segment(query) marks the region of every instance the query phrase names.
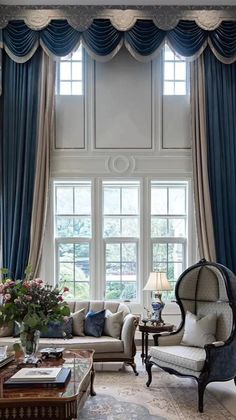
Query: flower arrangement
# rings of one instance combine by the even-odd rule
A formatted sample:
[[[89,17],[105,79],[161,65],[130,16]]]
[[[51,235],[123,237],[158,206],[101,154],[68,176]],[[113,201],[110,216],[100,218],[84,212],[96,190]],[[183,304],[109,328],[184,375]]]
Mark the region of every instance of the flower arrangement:
[[[32,330],[42,330],[45,328],[49,321],[66,319],[70,313],[69,307],[64,300],[63,293],[68,291],[68,287],[61,290],[57,287],[52,287],[51,285],[45,284],[41,278],[31,279],[31,271],[28,267],[25,272],[27,277],[23,280],[13,280],[8,277],[8,269],[2,269],[2,280],[0,283],[0,293],[2,300],[0,310],[0,324],[3,324],[15,321],[21,324],[24,323],[25,329]]]

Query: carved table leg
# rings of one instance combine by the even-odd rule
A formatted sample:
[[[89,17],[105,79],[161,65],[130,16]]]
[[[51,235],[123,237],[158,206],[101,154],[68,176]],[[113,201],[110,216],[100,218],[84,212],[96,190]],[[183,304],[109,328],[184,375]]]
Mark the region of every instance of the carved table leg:
[[[91,396],[95,396],[96,394],[96,392],[94,390],[94,380],[95,374],[94,365],[92,365],[91,374],[90,390],[90,394]]]
[[[148,381],[146,382],[146,386],[149,387],[152,381],[152,373],[151,371],[153,364],[150,360],[150,357],[152,356],[148,356],[146,360],[146,370],[148,374]]]

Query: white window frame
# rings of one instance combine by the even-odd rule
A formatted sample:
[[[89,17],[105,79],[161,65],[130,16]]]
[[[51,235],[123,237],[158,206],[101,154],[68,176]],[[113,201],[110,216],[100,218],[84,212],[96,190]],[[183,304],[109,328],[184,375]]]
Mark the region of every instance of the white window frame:
[[[189,204],[190,186],[189,181],[185,180],[180,180],[176,181],[170,180],[163,180],[150,179],[150,214],[150,228],[149,232],[150,244],[151,249],[150,252],[150,271],[153,271],[153,267],[154,263],[153,258],[153,245],[161,243],[167,244],[171,243],[183,245],[183,258],[182,262],[183,266],[183,272],[187,267],[190,239],[189,234],[190,233],[189,226],[190,216],[189,211],[190,207]],[[166,214],[154,215],[154,216],[166,219],[172,219],[174,218],[183,219],[186,221],[185,226],[185,237],[171,236],[161,236],[151,237],[151,219],[153,215],[151,212],[151,196],[152,186],[161,186],[169,188],[181,186],[185,186],[185,197],[186,215]],[[169,207],[168,198],[167,194],[167,208]],[[166,292],[167,296],[165,300],[168,301],[168,292]],[[166,263],[168,266],[168,259]]]
[[[89,282],[89,291],[90,297],[94,295],[94,285],[91,278],[94,278],[92,266],[93,266],[94,242],[94,233],[93,210],[93,183],[91,179],[79,179],[75,180],[73,179],[67,180],[55,179],[53,182],[53,227],[54,249],[54,267],[55,277],[54,284],[58,284],[59,278],[59,268],[60,264],[59,257],[59,248],[60,244],[66,243],[71,244],[89,244],[89,258],[90,268],[89,272],[90,274],[88,284]],[[56,187],[62,187],[66,186],[70,187],[74,187],[86,184],[90,186],[91,190],[91,212],[90,216],[91,220],[91,237],[60,237],[56,236],[56,216],[59,216],[56,212]],[[60,216],[64,216],[75,216],[70,214],[64,214]],[[76,282],[72,280],[74,284]],[[74,201],[74,194],[73,199]],[[73,205],[74,208],[74,202]],[[78,216],[84,216],[80,215]],[[85,216],[89,215],[84,215]]]
[[[106,295],[106,244],[109,243],[137,243],[136,252],[137,267],[136,278],[136,300],[131,302],[136,302],[140,301],[140,262],[141,256],[140,250],[141,230],[142,232],[141,223],[142,220],[141,215],[141,204],[142,184],[141,180],[124,178],[125,179],[113,179],[111,180],[103,179],[101,183],[101,192],[100,190],[102,205],[102,213],[101,211],[102,222],[101,226],[102,226],[103,252],[103,267],[102,271],[103,283],[103,294],[104,300]],[[135,215],[131,214],[112,214],[107,217],[137,217],[139,221],[139,237],[127,237],[123,236],[115,237],[107,237],[103,236],[104,228],[104,219],[107,215],[104,214],[104,200],[103,187],[107,185],[112,186],[124,186],[128,185],[132,186],[132,184],[138,187],[138,197],[139,213]],[[126,302],[129,300],[123,300]]]
[[[73,53],[76,52],[76,51],[70,53],[65,57],[61,57],[56,63],[56,95],[63,96],[82,96],[84,95],[85,87],[84,81],[85,75],[85,53],[81,43],[80,45],[77,49],[77,52],[81,47],[81,60],[73,58]],[[70,78],[68,79],[61,79],[60,68],[61,63],[65,63],[68,62],[71,64],[70,69]],[[82,69],[82,78],[80,79],[73,79],[72,76],[72,63],[81,63]],[[81,82],[82,88],[82,90],[80,94],[74,94],[72,88],[73,82]],[[61,93],[61,82],[66,82],[70,83],[70,93],[66,94]]]
[[[165,43],[162,52],[162,66],[163,82],[163,86],[162,91],[163,89],[163,96],[178,96],[178,95],[182,96],[186,96],[190,94],[190,89],[189,85],[190,79],[190,72],[189,65],[186,59],[184,58],[178,58],[178,56],[174,50],[167,44],[169,43]],[[176,63],[185,63],[186,67],[186,75],[185,79],[178,79],[175,77],[176,67]],[[174,75],[173,79],[166,79],[165,76],[165,65],[166,61],[168,63],[173,63],[174,65]],[[185,84],[185,94],[182,94],[176,93],[176,83],[178,83],[179,82],[184,82]],[[172,82],[174,85],[174,93],[172,94],[165,93],[165,82]],[[166,45],[171,50],[174,56],[174,60],[166,60],[165,57],[165,51]]]

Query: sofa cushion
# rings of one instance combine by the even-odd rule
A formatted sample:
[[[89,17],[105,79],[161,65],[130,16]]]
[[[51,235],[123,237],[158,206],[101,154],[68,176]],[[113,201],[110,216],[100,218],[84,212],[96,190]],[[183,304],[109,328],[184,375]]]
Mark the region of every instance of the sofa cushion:
[[[195,371],[201,371],[203,367],[205,362],[206,354],[205,350],[201,348],[185,346],[181,345],[175,346],[159,346],[151,347],[150,352],[151,357],[155,362],[161,366],[161,361],[175,365],[177,370],[178,366]]]
[[[96,312],[92,311],[88,312],[85,318],[84,329],[85,335],[99,337],[102,335],[104,327],[105,319],[105,310],[104,310]]]
[[[216,332],[217,313],[212,313],[200,318],[188,311],[187,311],[185,320],[184,333],[181,343],[181,345],[190,346],[203,347],[207,344],[209,344],[217,340],[215,336]]]
[[[72,331],[74,336],[84,336],[84,328],[85,314],[85,310],[84,308],[71,314],[72,320]]]
[[[48,325],[47,326],[47,330],[41,332],[40,336],[43,338],[71,338],[72,336],[72,317],[68,317],[70,318],[66,321],[49,321]]]
[[[109,310],[107,309],[106,311],[104,327],[104,335],[106,335],[119,339],[120,337],[121,329],[123,322],[123,311],[117,312],[118,313],[113,313]]]

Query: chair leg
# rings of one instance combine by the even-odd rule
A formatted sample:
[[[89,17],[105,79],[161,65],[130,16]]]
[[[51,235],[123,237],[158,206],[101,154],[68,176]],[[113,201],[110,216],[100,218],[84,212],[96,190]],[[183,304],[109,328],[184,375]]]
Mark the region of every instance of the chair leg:
[[[146,386],[149,387],[152,381],[152,373],[151,371],[153,364],[150,360],[150,356],[148,356],[145,363],[146,367],[146,370],[148,374],[148,381],[146,382]]]
[[[207,383],[208,382],[200,379],[198,381],[198,409],[200,413],[203,413],[203,405],[204,397],[204,393]]]
[[[138,376],[139,374],[136,369],[136,362],[135,364],[134,360],[131,362],[126,362],[126,365],[130,365],[132,367],[133,371],[135,374],[135,376]]]

